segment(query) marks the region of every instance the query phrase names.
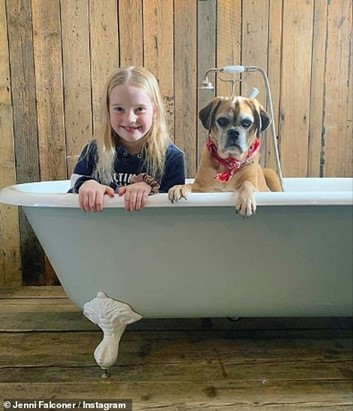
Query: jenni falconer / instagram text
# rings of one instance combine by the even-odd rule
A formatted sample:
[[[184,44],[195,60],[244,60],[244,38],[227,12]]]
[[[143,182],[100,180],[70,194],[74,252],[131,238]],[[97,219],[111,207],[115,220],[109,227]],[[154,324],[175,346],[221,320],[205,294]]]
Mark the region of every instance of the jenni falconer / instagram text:
[[[36,410],[47,409],[58,410],[77,409],[75,410],[83,409],[102,410],[107,411],[116,409],[130,411],[132,410],[132,400],[75,400],[73,401],[67,400],[4,400],[3,405],[5,410],[29,409]]]

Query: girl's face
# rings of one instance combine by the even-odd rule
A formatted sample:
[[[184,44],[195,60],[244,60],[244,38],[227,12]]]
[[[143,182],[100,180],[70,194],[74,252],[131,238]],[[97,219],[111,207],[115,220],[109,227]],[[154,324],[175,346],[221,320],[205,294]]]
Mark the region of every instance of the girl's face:
[[[151,128],[154,114],[153,104],[149,96],[142,88],[134,87],[130,85],[122,84],[113,88],[110,94],[110,101],[109,110],[111,127],[122,140],[122,142],[133,143],[143,138]]]

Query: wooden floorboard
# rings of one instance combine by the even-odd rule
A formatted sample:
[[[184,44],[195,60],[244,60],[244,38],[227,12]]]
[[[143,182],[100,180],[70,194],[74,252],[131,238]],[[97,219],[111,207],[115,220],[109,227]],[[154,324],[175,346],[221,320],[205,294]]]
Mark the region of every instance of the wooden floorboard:
[[[102,380],[100,368],[94,363],[93,352],[103,334],[94,324],[90,323],[74,305],[68,301],[61,287],[22,287],[15,289],[0,289],[0,399],[26,399],[133,400],[133,410],[252,410],[256,409],[275,410],[287,409],[296,410],[353,410],[352,318],[246,318],[231,322],[227,319],[158,319],[143,320],[128,327],[121,341],[118,361],[110,371],[110,378]]]

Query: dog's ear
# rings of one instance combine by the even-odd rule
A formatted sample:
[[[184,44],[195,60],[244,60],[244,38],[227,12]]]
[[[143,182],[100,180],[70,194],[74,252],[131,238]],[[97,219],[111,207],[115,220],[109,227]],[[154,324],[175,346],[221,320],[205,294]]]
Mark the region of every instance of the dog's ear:
[[[249,105],[252,109],[254,117],[254,127],[257,139],[258,138],[260,138],[262,133],[268,128],[271,123],[271,119],[269,115],[264,108],[259,102],[259,101],[255,99],[251,99],[247,101]]]
[[[210,130],[215,120],[215,113],[216,113],[219,106],[224,99],[225,98],[219,97],[215,97],[215,98],[199,111],[199,117],[201,121],[204,128],[208,130]]]
[[[261,105],[260,106],[260,113],[261,125],[260,127],[261,133],[265,131],[270,125],[271,123],[271,119],[269,115]]]
[[[260,138],[261,134],[268,128],[271,123],[271,119],[269,115],[265,110],[261,104],[256,100],[253,100],[253,112],[255,121],[254,125],[257,138]]]

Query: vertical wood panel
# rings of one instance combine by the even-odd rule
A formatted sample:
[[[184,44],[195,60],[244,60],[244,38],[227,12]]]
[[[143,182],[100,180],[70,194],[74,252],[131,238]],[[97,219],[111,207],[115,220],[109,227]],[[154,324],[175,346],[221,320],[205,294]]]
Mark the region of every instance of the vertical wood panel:
[[[217,61],[216,63],[217,67],[221,67],[231,65],[241,65],[241,30],[242,26],[241,15],[241,0],[218,0],[217,5],[217,51],[216,55]],[[230,83],[221,81],[217,81],[217,96],[225,96],[230,95],[232,87]],[[239,82],[235,84],[234,91],[234,95],[239,95],[240,91],[240,84]],[[229,80],[238,79],[237,77],[224,74],[220,77]]]
[[[253,65],[262,67],[263,69],[267,71],[268,52],[268,31],[269,9],[269,0],[243,0],[243,7],[242,14],[243,18],[242,27],[242,64],[248,66]],[[247,96],[251,87],[256,87],[259,91],[258,99],[265,107],[266,103],[266,95],[262,77],[257,73],[252,73],[241,83],[241,94]]]
[[[267,72],[268,54],[269,18],[269,0],[243,0],[243,7],[242,14],[243,18],[242,27],[242,63],[246,66],[259,66]],[[266,91],[262,76],[257,72],[243,75],[244,79],[241,84],[241,95],[248,96],[252,87],[258,88],[259,92],[257,98],[262,105],[268,110],[266,106]],[[261,165],[264,165],[265,157],[263,154],[266,150],[266,141],[270,139],[270,133],[266,132],[262,137],[263,146],[261,150]]]
[[[290,2],[284,2],[283,15],[283,39],[282,62],[281,85],[280,130],[281,137],[280,142],[282,167],[284,176],[289,177],[296,176],[304,178],[307,174],[309,125],[311,62],[313,23],[313,0],[294,0]]]
[[[90,66],[90,48],[88,11],[89,3],[85,0],[72,0],[70,1],[61,1],[62,31],[63,57],[65,99],[65,124],[67,144],[67,154],[70,156],[78,155],[86,142],[92,138],[92,112],[91,89]],[[71,174],[73,164],[69,162],[69,174]]]
[[[323,131],[323,118],[324,98],[325,56],[326,52],[327,14],[327,0],[316,0],[315,5],[314,14],[312,66],[311,87],[310,116],[309,136],[308,159],[308,176],[320,177],[321,159],[321,148]]]
[[[173,64],[174,60],[173,29],[174,25],[173,4],[173,0],[144,0],[143,5],[144,48],[144,65],[158,78],[166,109],[171,136],[173,139],[174,133],[174,84],[173,73],[174,69]]]
[[[40,181],[38,149],[37,115],[35,101],[35,82],[33,52],[32,25],[31,6],[30,0],[7,0],[7,8],[9,25],[8,27],[10,59],[13,103],[14,125],[16,156],[16,165],[17,183]]]
[[[11,83],[10,78],[9,53],[8,46],[7,25],[5,0],[0,0],[0,133],[1,139],[0,162],[0,189],[16,183],[15,160],[15,156],[13,142],[13,117],[11,101],[10,88]],[[11,285],[19,285],[21,281],[20,253],[19,238],[18,213],[16,208],[8,205],[0,204],[0,286]]]
[[[269,28],[268,51],[268,68],[267,72],[270,85],[273,104],[274,119],[273,119],[275,127],[278,141],[279,115],[280,85],[281,62],[282,52],[282,0],[270,0],[269,9]],[[268,131],[263,141],[264,146],[262,148],[262,159],[263,163],[266,167],[270,167],[276,170],[276,164],[272,138],[272,133]]]
[[[196,98],[196,66],[197,68],[196,42],[197,36],[195,23],[197,10],[195,0],[177,0],[175,6],[175,25],[174,29],[175,37],[175,60],[174,64],[175,76],[175,108],[175,143],[185,152],[186,164],[186,176],[194,176],[196,172],[197,153],[195,148],[196,144],[197,105]]]
[[[33,28],[34,54],[37,112],[40,173],[42,180],[55,180],[67,178],[66,163],[66,146],[63,113],[62,57],[60,15],[60,5],[59,0],[32,0]]]
[[[121,66],[127,66],[131,65],[136,66],[142,66],[144,61],[143,56],[143,43],[142,0],[119,0],[119,21],[120,59]]]
[[[61,41],[60,7],[59,0],[32,0],[33,31],[34,61],[36,85],[36,95],[37,111],[39,158],[41,180],[54,180],[67,178],[66,155],[66,147],[63,112],[62,54]],[[45,257],[44,262],[44,276],[42,282],[46,284],[53,284],[58,281],[49,261]]]
[[[100,119],[101,107],[105,85],[109,76],[119,67],[118,31],[117,10],[117,4],[116,0],[90,0],[90,30],[91,68],[92,96],[93,128],[94,136],[100,126]]]
[[[197,79],[197,87],[199,87],[204,79],[207,70],[216,66],[216,7],[217,5],[216,0],[206,0],[208,1],[198,0],[198,13],[197,20],[198,34]],[[197,136],[197,158],[199,163],[201,158],[201,154],[204,147],[207,135],[207,131],[203,129],[202,123],[198,119]],[[204,90],[198,89],[198,102],[197,113],[215,96],[215,90]],[[213,75],[210,75],[209,80],[215,84]]]
[[[16,175],[18,183],[40,181],[38,146],[38,140],[35,83],[33,50],[31,4],[29,0],[8,0],[6,4],[7,8],[9,44],[14,125],[16,164]],[[20,242],[22,270],[27,283],[38,282],[42,284],[45,270],[43,251],[22,210],[19,212],[20,230]]]
[[[32,0],[34,59],[36,86],[36,93],[38,132],[39,158],[41,180],[55,180],[67,178],[66,151],[66,141],[65,137],[63,103],[62,58],[61,35],[60,6],[59,0]],[[47,285],[56,283],[57,279],[54,271],[49,261],[45,258],[44,276],[43,283]]]
[[[348,15],[347,17],[350,22],[349,51],[349,66],[348,89],[347,119],[346,121],[347,125],[346,134],[346,163],[347,165],[343,176],[353,176],[353,4],[351,1],[349,4]]]
[[[349,65],[352,61],[349,56],[350,41],[352,41],[352,17],[348,10],[352,11],[350,0],[338,0],[329,2],[327,16],[328,22],[327,45],[327,60],[326,64],[325,81],[326,92],[325,95],[325,106],[324,125],[325,129],[324,146],[324,176],[343,176],[348,172],[352,172],[352,162],[351,153],[346,152],[352,144],[347,146],[346,142],[347,130],[347,122],[348,116],[352,117],[351,113],[347,113],[349,105],[349,89],[347,81],[349,77]],[[352,134],[348,138],[351,143]]]

